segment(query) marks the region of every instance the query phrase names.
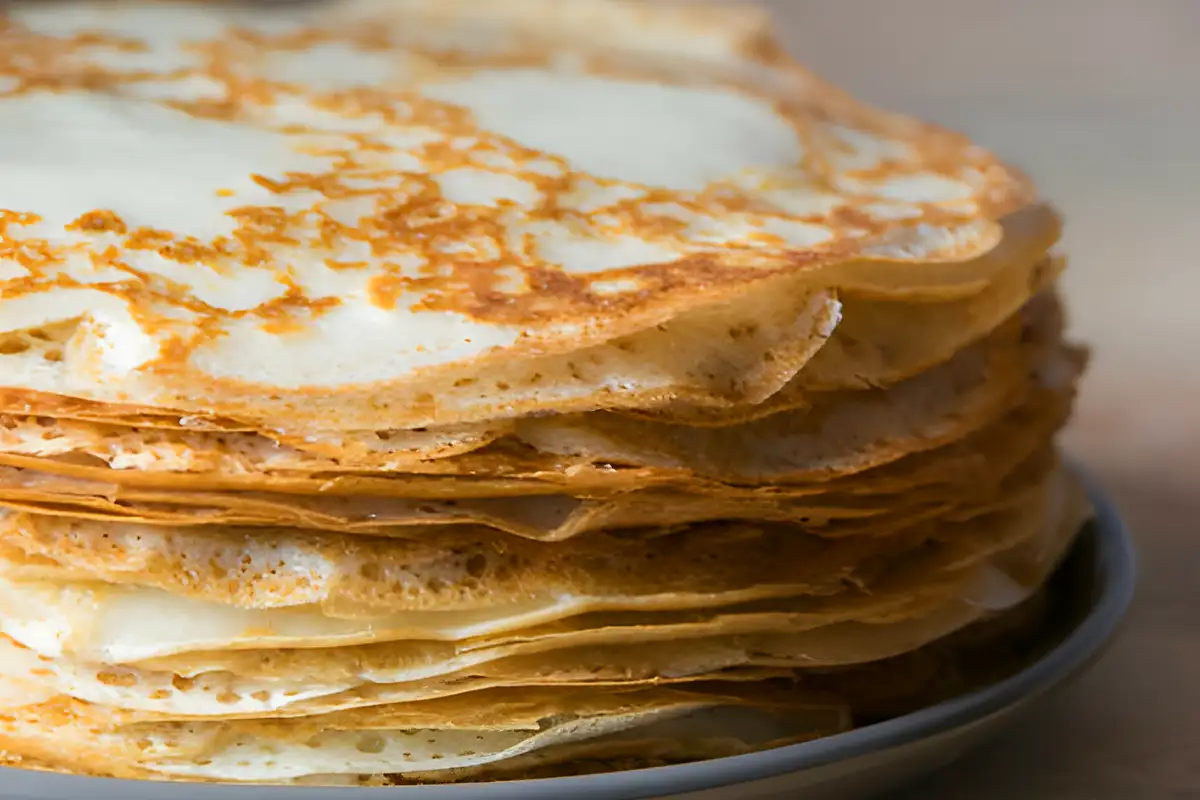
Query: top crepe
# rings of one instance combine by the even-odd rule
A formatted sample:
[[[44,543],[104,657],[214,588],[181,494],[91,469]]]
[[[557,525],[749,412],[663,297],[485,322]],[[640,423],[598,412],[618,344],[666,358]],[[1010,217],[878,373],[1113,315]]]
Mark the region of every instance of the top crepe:
[[[1027,181],[960,137],[863,106],[783,58],[755,14],[606,2],[426,2],[391,0],[287,9],[177,4],[15,5],[0,24],[0,254],[0,374],[6,389],[222,415],[257,424],[286,423],[310,430],[378,430],[476,422],[534,412],[758,402],[785,385],[830,335],[840,316],[836,290],[847,288],[882,297],[947,296],[980,289],[997,267],[984,257],[1005,237],[1000,220],[1034,200]]]

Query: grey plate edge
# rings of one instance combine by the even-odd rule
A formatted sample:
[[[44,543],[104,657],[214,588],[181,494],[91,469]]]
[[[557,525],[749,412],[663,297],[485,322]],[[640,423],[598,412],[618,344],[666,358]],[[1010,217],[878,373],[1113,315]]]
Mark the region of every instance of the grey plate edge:
[[[60,800],[89,797],[99,800],[355,800],[446,800],[468,796],[475,800],[546,800],[563,797],[585,800],[617,797],[636,800],[722,788],[775,777],[877,753],[960,728],[1041,695],[1082,671],[1102,654],[1115,635],[1131,603],[1136,588],[1138,562],[1131,535],[1113,503],[1084,469],[1071,467],[1082,479],[1094,507],[1095,568],[1102,590],[1089,614],[1061,643],[1030,667],[988,688],[898,718],[820,740],[757,753],[696,763],[589,776],[483,784],[378,788],[341,788],[183,784],[81,777],[0,767],[0,795],[18,800]]]

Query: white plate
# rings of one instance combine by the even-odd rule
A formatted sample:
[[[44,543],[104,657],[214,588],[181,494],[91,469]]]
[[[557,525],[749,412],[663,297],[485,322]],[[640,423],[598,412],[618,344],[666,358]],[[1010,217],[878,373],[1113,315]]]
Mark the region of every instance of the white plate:
[[[1116,631],[1130,603],[1136,581],[1136,560],[1130,536],[1111,503],[1092,483],[1088,485],[1097,513],[1065,566],[1067,580],[1078,581],[1081,610],[1076,623],[1057,646],[1027,669],[991,687],[898,718],[821,740],[748,755],[693,764],[570,778],[466,785],[401,787],[378,789],[345,788],[253,787],[136,782],[66,776],[0,768],[0,796],[6,800],[458,800],[745,800],[794,797],[852,800],[894,789],[915,778],[946,765],[985,740],[1041,696],[1082,672],[1099,656]]]

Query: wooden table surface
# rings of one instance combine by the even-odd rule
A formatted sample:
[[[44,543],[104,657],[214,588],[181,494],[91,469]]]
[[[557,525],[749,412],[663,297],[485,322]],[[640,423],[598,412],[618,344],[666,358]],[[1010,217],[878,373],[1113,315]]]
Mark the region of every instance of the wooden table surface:
[[[1048,702],[987,750],[902,796],[908,800],[963,798],[1143,799],[1200,796],[1200,1],[1176,0],[777,0],[771,3],[783,34],[806,64],[868,99],[961,129],[1028,170],[1066,214],[1071,268],[1066,284],[1074,334],[1095,346],[1095,358],[1067,444],[1111,489],[1138,537],[1143,575],[1134,611],[1118,644],[1086,678]]]

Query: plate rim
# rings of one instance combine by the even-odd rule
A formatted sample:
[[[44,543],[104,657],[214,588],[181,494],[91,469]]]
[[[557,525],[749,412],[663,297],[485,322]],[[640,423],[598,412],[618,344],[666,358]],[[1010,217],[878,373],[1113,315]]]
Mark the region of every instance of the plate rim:
[[[103,798],[110,790],[123,800],[160,800],[168,793],[180,800],[352,800],[357,797],[396,800],[441,800],[468,795],[475,800],[547,800],[568,796],[581,799],[615,797],[638,800],[726,788],[753,781],[767,780],[876,754],[963,728],[1033,699],[1078,674],[1102,655],[1117,633],[1135,595],[1139,565],[1131,533],[1111,499],[1087,471],[1072,463],[1070,468],[1081,479],[1095,510],[1091,521],[1096,543],[1092,568],[1099,581],[1099,592],[1086,617],[1056,646],[1036,662],[998,683],[897,718],[817,740],[748,754],[692,763],[593,775],[490,783],[385,787],[240,786],[235,784],[186,784],[157,781],[137,781],[56,774],[16,768],[0,768],[0,789],[21,798],[57,793],[62,797],[86,796],[89,791]]]

